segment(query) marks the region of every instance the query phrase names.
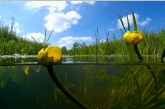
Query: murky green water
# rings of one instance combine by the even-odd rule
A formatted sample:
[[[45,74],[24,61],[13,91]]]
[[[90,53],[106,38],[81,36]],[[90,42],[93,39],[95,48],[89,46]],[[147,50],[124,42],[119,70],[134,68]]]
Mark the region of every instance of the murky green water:
[[[61,63],[63,64],[53,65],[53,67],[55,72],[65,86],[80,100],[87,105],[92,109],[130,109],[152,109],[156,108],[163,109],[165,108],[165,71],[165,67],[163,63],[125,63],[112,62],[107,63],[83,62],[72,62],[67,60]],[[82,109],[65,96],[55,84],[51,78],[46,67],[35,62],[29,62],[31,61],[23,63],[1,64],[0,69],[0,109]],[[157,78],[155,82],[154,76]],[[147,66],[151,67],[149,70]]]

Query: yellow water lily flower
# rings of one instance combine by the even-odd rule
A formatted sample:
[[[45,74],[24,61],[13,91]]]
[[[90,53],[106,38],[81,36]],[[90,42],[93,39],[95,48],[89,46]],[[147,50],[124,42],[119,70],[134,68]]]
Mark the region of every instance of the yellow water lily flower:
[[[136,30],[138,31],[132,31],[134,32],[127,31],[123,36],[123,37],[127,44],[137,45],[137,44],[143,40],[143,36],[140,30]]]
[[[60,61],[62,58],[62,49],[61,51],[60,47],[56,46],[51,46],[47,47],[44,51],[44,48],[39,51],[37,57],[38,62],[47,62],[47,63],[51,62],[56,63],[60,62]]]

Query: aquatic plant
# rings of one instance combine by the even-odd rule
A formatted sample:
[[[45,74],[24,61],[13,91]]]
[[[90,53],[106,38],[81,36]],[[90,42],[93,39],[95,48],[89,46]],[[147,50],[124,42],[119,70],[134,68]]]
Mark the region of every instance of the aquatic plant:
[[[94,105],[98,106],[97,105],[99,104],[92,104],[92,101],[94,101],[96,96],[95,97],[95,92],[98,92],[96,91],[91,90],[93,86],[96,82],[95,80],[98,73],[99,75],[100,71],[102,74],[105,70],[104,68],[100,68],[100,67],[96,69],[92,67],[94,67],[93,65],[85,66],[87,65],[83,66],[82,67],[84,71],[85,69],[85,72],[84,72],[86,76],[85,75],[85,80],[81,85],[80,89],[77,89],[76,97],[77,97],[82,100],[82,101],[88,105],[92,108],[96,107]],[[101,99],[100,100],[101,102]]]
[[[10,79],[14,82],[17,82],[20,86],[23,92],[26,92],[29,85],[29,81],[31,77],[31,73],[30,75],[29,70],[30,69],[32,68],[35,72],[39,72],[41,67],[42,66],[30,66],[24,65],[20,67],[14,66],[8,66],[4,67],[6,66],[1,66],[0,69],[1,69],[0,76],[0,87],[5,88],[5,86],[10,78],[12,78]]]
[[[54,87],[54,99],[52,99],[48,97],[44,94],[43,93],[39,94],[37,98],[37,102],[38,104],[43,106],[44,107],[56,109],[61,109],[68,108],[68,106],[71,107],[77,107],[79,106],[75,105],[76,104],[72,102],[62,91],[58,88],[56,84],[55,84],[52,86],[50,87]],[[76,84],[71,84],[73,83],[67,81],[68,77],[66,72],[64,76],[64,81],[61,81],[65,86],[68,90],[76,90],[75,85]],[[66,105],[63,105],[64,104]]]
[[[44,48],[39,51],[37,56],[38,62],[47,62],[47,63],[51,62],[56,63],[61,61],[62,57],[62,50],[57,46],[51,46],[47,47],[44,51]]]
[[[119,18],[123,27],[125,31],[124,35],[123,36],[123,37],[127,44],[132,44],[134,48],[134,50],[139,59],[140,62],[143,62],[144,60],[141,55],[137,47],[137,44],[143,40],[143,37],[141,32],[137,29],[136,20],[134,14],[134,12],[132,12],[133,21],[134,27],[134,32],[132,33],[130,32],[130,28],[128,16],[127,17],[128,27],[128,31],[126,31],[124,24],[120,15]],[[153,70],[152,70],[150,66],[146,65],[146,68],[149,70],[153,77],[154,82],[155,80],[155,85],[152,89],[151,87],[151,92],[150,91],[149,97],[151,93],[152,95],[153,91],[154,92],[155,89],[155,94],[153,95],[154,97],[152,97],[151,98],[152,99],[147,99],[149,98],[147,97],[143,99],[141,95],[142,94],[141,91],[139,84],[139,82],[137,81],[135,82],[137,87],[138,93],[140,97],[140,101],[138,105],[142,106],[140,107],[143,108],[145,103],[143,105],[143,102],[145,102],[145,100],[149,100],[153,99],[153,98],[155,99],[158,99],[157,96],[163,93],[159,90],[164,90],[162,89],[158,90],[158,84],[156,76],[158,72],[155,74]],[[162,78],[164,73],[163,73],[159,81],[160,82]],[[163,51],[162,58],[164,57],[164,53]],[[152,106],[154,105],[156,104],[152,104]],[[150,81],[151,83],[150,84],[153,82],[151,81]],[[155,97],[155,95],[157,97],[155,98]],[[145,91],[146,93],[146,90]],[[150,101],[147,101],[148,102]]]
[[[100,107],[98,108],[105,109],[110,108],[114,109],[118,108],[127,109],[139,108],[142,109],[158,107],[164,107],[164,105],[161,100],[160,98],[163,96],[163,93],[165,89],[164,85],[160,85],[158,91],[157,95],[153,92],[153,88],[155,88],[155,85],[153,85],[154,81],[154,80],[151,74],[150,75],[150,70],[148,70],[145,66],[141,65],[131,66],[133,65],[125,65],[119,77],[115,76],[111,76],[103,72],[98,73],[95,77],[98,82],[101,83],[101,86],[104,86],[105,89],[108,94],[109,98],[108,101]],[[157,78],[162,69],[163,70],[165,69],[161,67],[156,67],[152,70],[155,71],[156,71]]]
[[[48,47],[44,50],[45,49],[41,49],[38,53],[37,58],[39,62],[52,63],[59,63],[61,59],[62,55],[62,53],[61,49],[57,46],[50,46]],[[66,96],[68,97],[74,102],[81,107],[85,109],[90,109],[90,108],[78,99],[65,87],[57,76],[53,69],[53,67],[52,67],[53,65],[44,65],[46,66],[50,76],[51,76],[52,79],[55,83]]]
[[[140,30],[136,30],[138,31],[132,31],[134,32],[127,31],[123,36],[123,37],[127,44],[137,45],[139,42],[143,40],[143,36]]]
[[[125,39],[127,44],[132,44],[134,48],[134,52],[135,51],[137,56],[138,56],[140,62],[144,61],[144,60],[141,55],[137,47],[137,44],[143,40],[143,37],[141,32],[137,29],[136,20],[135,15],[134,17],[134,13],[132,10],[132,15],[134,27],[134,32],[132,33],[130,33],[130,28],[128,16],[127,17],[128,27],[128,31],[126,31],[124,24],[120,15],[119,18],[123,27],[125,31],[125,34],[123,35],[124,41]],[[153,75],[155,82],[155,87],[157,83],[157,81],[156,77],[154,73],[150,67],[151,66],[147,66],[146,64],[146,66],[150,71],[151,69],[151,74]]]

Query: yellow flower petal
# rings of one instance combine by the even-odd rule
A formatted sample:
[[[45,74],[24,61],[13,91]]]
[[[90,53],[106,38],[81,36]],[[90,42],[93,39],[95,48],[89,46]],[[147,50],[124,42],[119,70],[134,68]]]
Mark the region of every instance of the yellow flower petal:
[[[131,32],[129,31],[127,31],[123,36],[124,40],[127,40],[127,37],[130,37]]]
[[[129,31],[127,31],[123,36],[124,39],[127,44],[131,44],[132,39],[131,36],[131,32]]]
[[[42,54],[44,50],[44,48],[43,48],[38,52],[37,59],[40,63],[42,61],[40,60],[42,56]]]
[[[44,49],[41,49],[38,54],[37,58],[39,62],[52,62],[56,63],[60,61],[62,57],[62,50],[57,46],[51,46],[47,47],[44,51]]]
[[[137,45],[139,42],[143,40],[143,36],[140,30],[136,30],[138,31],[133,31],[132,33],[129,31],[126,32],[123,36],[124,39],[127,44]]]
[[[140,30],[137,30],[138,34],[140,40],[143,40],[143,36]]]

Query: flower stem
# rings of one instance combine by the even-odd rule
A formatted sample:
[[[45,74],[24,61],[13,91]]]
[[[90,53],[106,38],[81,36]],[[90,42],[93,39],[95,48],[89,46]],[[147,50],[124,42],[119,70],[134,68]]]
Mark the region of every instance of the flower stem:
[[[150,66],[146,65],[146,66],[149,70],[151,73],[153,77],[155,82],[155,86],[156,92],[157,94],[157,80],[155,75]],[[137,45],[134,45],[134,49],[139,59],[139,62],[143,62],[144,60],[139,52],[138,47],[137,49]]]
[[[165,55],[165,49],[164,49],[162,54],[161,61],[163,63],[164,63],[163,59]]]
[[[144,61],[144,60],[139,52],[138,47],[137,49],[137,45],[134,45],[134,49],[136,53],[136,54],[138,57],[140,62]]]
[[[53,69],[53,66],[52,65],[48,65],[46,66],[49,73],[51,77],[55,83],[64,94],[75,103],[81,107],[81,108],[86,109],[90,109],[90,108],[79,100],[65,87],[57,76]]]

